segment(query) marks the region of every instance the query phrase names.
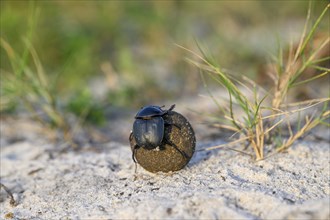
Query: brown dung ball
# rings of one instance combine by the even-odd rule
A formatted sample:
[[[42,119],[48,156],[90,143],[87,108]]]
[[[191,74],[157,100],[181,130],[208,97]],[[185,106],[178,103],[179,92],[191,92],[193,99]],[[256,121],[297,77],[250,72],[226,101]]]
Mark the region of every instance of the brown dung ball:
[[[172,143],[181,151],[186,155],[184,156],[174,147],[162,141],[161,145],[155,149],[149,150],[145,148],[141,147],[135,150],[135,158],[140,165],[145,169],[150,172],[165,172],[176,171],[181,169],[189,162],[193,155],[195,150],[196,140],[194,131],[192,127],[186,118],[182,115],[174,111],[169,111],[168,113],[162,116],[165,122],[170,125],[165,126],[164,133],[164,139],[168,140]],[[131,148],[133,153],[136,142],[132,134],[131,136],[130,141]]]

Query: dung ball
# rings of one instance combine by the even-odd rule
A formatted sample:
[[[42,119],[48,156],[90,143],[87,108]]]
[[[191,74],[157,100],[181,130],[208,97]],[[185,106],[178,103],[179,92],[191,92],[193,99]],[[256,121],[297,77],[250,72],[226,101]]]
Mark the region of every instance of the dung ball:
[[[157,148],[153,149],[147,149],[142,147],[138,147],[135,151],[135,158],[138,164],[148,171],[153,173],[158,172],[164,172],[177,171],[185,167],[188,163],[192,157],[195,151],[196,140],[194,131],[191,125],[185,117],[181,114],[174,111],[169,111],[168,113],[162,116],[166,125],[164,129],[164,137],[162,142]],[[134,146],[136,145],[136,141],[133,135],[130,140],[131,150],[134,151]],[[163,140],[167,140],[171,143],[175,145],[175,147],[169,144]],[[183,157],[182,152],[184,155]]]

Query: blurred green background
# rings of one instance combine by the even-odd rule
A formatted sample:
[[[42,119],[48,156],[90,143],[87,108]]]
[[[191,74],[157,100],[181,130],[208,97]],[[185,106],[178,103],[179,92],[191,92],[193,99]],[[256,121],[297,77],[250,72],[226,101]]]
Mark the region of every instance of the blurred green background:
[[[164,100],[168,101],[196,95],[202,86],[198,70],[185,61],[186,52],[180,48],[176,44],[192,49],[196,49],[196,41],[207,48],[207,52],[213,55],[220,65],[238,73],[254,78],[258,77],[260,66],[267,62],[270,53],[275,53],[281,41],[282,46],[298,39],[302,31],[308,8],[308,1],[157,1],[7,1],[1,0],[1,38],[9,44],[17,54],[23,54],[26,46],[23,40],[27,38],[38,54],[53,95],[58,98],[66,109],[79,115],[86,105],[93,109],[87,118],[97,123],[102,121],[103,110],[108,106],[114,106],[135,109],[147,104],[155,103],[161,104]],[[19,99],[14,98],[16,94],[14,89],[5,89],[6,80],[13,80],[4,77],[12,72],[11,62],[5,50],[1,46],[1,97],[10,97],[1,109],[5,112],[16,112],[19,105]],[[316,18],[329,1],[314,1],[312,18]],[[29,59],[26,66],[33,66],[33,60]],[[326,28],[327,22],[320,27]]]

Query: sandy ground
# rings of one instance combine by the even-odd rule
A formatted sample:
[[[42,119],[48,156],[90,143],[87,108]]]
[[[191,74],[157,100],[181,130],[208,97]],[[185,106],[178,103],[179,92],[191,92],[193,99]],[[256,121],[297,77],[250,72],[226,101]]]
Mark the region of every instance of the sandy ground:
[[[51,150],[55,147],[45,142],[29,141],[20,141],[10,144],[1,144],[1,182],[11,190],[17,203],[17,206],[11,206],[9,197],[1,188],[0,201],[1,209],[0,218],[29,219],[330,219],[330,188],[329,145],[327,141],[322,142],[305,141],[297,143],[285,153],[278,154],[264,161],[255,162],[249,157],[230,150],[220,150],[196,152],[189,164],[184,169],[177,172],[166,174],[162,173],[152,174],[138,167],[137,178],[134,180],[134,164],[131,158],[131,152],[128,144],[122,144],[114,142],[108,143],[96,149],[87,149],[82,151],[61,153]],[[197,148],[209,146],[218,143],[203,143],[199,142]]]
[[[318,129],[313,134],[324,139],[307,138],[296,143],[284,153],[278,154],[263,161],[256,162],[248,156],[226,149],[196,152],[187,166],[178,172],[152,174],[139,167],[135,176],[131,152],[127,138],[132,125],[134,113],[129,112],[112,119],[105,131],[111,131],[109,142],[95,145],[91,143],[79,151],[61,152],[61,148],[40,137],[40,128],[29,121],[19,120],[2,120],[0,128],[1,135],[0,142],[0,180],[12,193],[18,205],[12,206],[9,198],[4,189],[0,190],[0,219],[173,219],[330,219],[330,129]],[[217,108],[207,99],[200,97],[198,101],[194,99],[179,103],[175,110],[186,116],[194,128],[196,135],[198,149],[223,143],[224,138],[219,135],[219,130],[213,130],[206,125],[204,120],[193,117],[193,111],[202,112],[206,108],[210,111]],[[164,103],[168,106],[173,103]]]

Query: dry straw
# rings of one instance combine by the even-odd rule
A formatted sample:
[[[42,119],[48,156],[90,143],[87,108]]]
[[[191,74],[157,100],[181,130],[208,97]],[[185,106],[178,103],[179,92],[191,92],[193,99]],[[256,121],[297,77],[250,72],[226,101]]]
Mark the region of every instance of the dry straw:
[[[310,100],[294,103],[286,103],[286,99],[291,88],[303,85],[311,81],[325,76],[329,73],[329,69],[318,65],[320,63],[329,59],[329,57],[320,57],[320,51],[329,46],[330,39],[328,35],[316,48],[311,46],[313,42],[313,36],[322,19],[328,11],[330,4],[325,7],[325,8],[310,29],[308,28],[311,18],[311,11],[309,7],[306,23],[297,48],[295,48],[291,45],[285,62],[281,47],[279,55],[274,66],[274,71],[270,74],[273,84],[272,95],[269,93],[264,93],[260,99],[260,91],[265,91],[258,85],[252,81],[245,78],[241,82],[233,76],[222,70],[219,66],[215,65],[212,59],[206,55],[203,49],[197,43],[200,53],[195,52],[179,45],[177,46],[187,51],[198,59],[186,59],[191,63],[199,68],[202,73],[201,75],[205,86],[208,90],[204,77],[204,73],[208,74],[213,80],[221,85],[228,91],[229,97],[229,107],[221,106],[210,92],[211,97],[222,113],[222,117],[226,122],[219,126],[240,134],[240,138],[231,142],[221,145],[210,147],[202,150],[211,150],[224,147],[238,151],[245,154],[249,154],[246,148],[241,150],[237,149],[239,143],[244,144],[248,143],[253,149],[256,160],[260,160],[265,158],[265,152],[264,148],[265,144],[270,142],[273,147],[273,153],[282,151],[290,147],[297,140],[302,137],[313,128],[321,124],[330,125],[325,122],[330,116],[330,112],[328,108],[329,97]],[[293,114],[300,115],[308,109],[315,109],[320,103],[324,105],[323,109],[312,114],[305,114],[304,119],[298,118],[298,125],[294,130],[292,123],[289,119]],[[305,74],[307,69],[312,69],[321,73],[300,81],[301,76]],[[242,88],[251,92],[253,96],[252,100],[243,92]],[[286,138],[282,138],[284,129],[290,135]],[[236,114],[237,109],[243,111],[243,117]],[[269,107],[264,105],[265,100],[270,101],[271,105]],[[268,156],[274,154],[270,152]]]

